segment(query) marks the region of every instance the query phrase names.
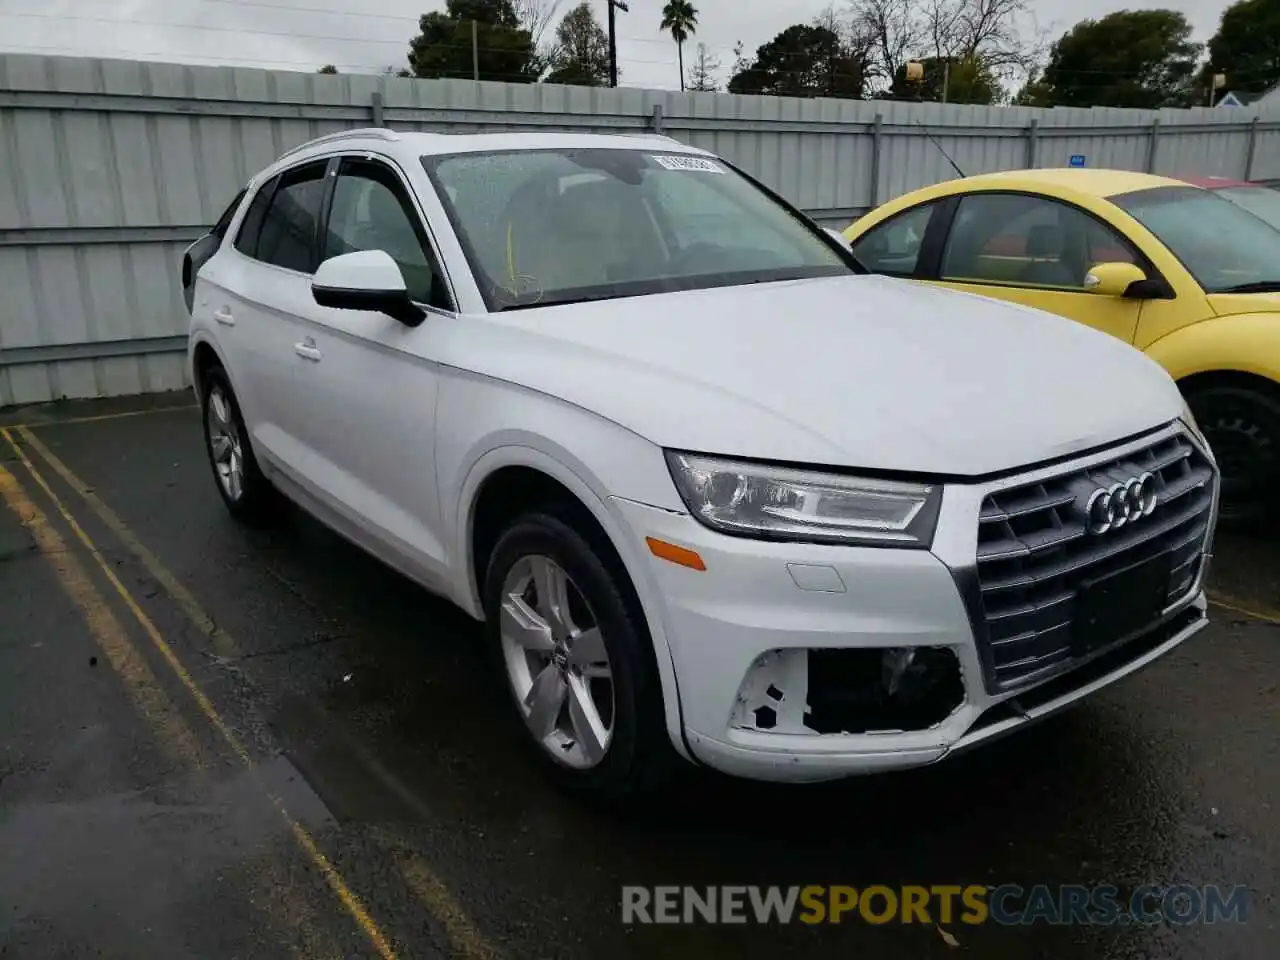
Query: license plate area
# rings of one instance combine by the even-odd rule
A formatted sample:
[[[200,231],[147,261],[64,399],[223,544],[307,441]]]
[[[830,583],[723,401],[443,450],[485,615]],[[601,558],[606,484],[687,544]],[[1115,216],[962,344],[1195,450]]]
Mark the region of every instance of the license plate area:
[[[1161,554],[1106,575],[1084,581],[1078,589],[1072,631],[1074,653],[1078,656],[1108,646],[1153,624],[1158,619],[1166,605],[1172,576],[1170,555]]]

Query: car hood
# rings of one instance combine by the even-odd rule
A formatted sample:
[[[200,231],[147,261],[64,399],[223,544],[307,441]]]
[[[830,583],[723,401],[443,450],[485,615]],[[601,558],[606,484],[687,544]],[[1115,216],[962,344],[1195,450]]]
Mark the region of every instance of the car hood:
[[[1211,309],[1217,316],[1225,316],[1243,313],[1269,313],[1280,312],[1280,292],[1248,293],[1225,293],[1209,294],[1207,298]]]
[[[1178,417],[1183,403],[1174,383],[1154,361],[1112,337],[1044,312],[979,296],[874,276],[851,276],[711,289],[500,313],[477,325],[463,365],[594,411],[665,447],[749,458],[882,470],[977,476],[1059,457],[1130,436]]]

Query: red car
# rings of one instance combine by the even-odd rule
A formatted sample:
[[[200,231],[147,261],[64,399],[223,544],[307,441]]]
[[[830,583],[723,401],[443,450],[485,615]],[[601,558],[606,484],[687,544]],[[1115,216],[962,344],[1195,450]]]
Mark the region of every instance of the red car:
[[[1273,227],[1280,230],[1280,191],[1266,184],[1217,176],[1183,176],[1179,178],[1193,185],[1210,190],[1259,217]]]

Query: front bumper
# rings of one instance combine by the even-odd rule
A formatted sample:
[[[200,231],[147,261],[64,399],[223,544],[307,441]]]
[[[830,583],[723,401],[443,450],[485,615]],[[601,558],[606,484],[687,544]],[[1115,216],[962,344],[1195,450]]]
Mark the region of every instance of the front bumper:
[[[732,775],[778,781],[814,781],[924,765],[1010,732],[1053,713],[1160,658],[1207,625],[1207,607],[1202,587],[1212,535],[1205,538],[1204,559],[1192,588],[1154,624],[1116,646],[1033,681],[1003,689],[988,682],[963,581],[975,562],[978,513],[986,487],[947,487],[932,551],[785,543],[729,537],[708,529],[689,516],[618,499],[613,503],[641,544],[650,536],[698,552],[706,570],[695,570],[648,555],[649,569],[674,666],[685,740],[694,758]],[[882,729],[871,725],[862,732],[817,732],[808,724],[811,651],[882,650],[886,648],[928,648],[954,656],[959,681],[955,698],[927,725]],[[768,705],[768,723],[755,722],[761,703]]]

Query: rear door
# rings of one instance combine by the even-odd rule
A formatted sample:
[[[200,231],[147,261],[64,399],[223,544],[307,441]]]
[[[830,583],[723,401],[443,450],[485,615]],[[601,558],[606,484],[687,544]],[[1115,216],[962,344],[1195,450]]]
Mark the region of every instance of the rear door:
[[[185,303],[189,314],[193,312],[196,280],[202,267],[219,251],[229,227],[247,192],[247,186],[239,191],[210,231],[193,243],[184,253],[182,268],[182,280]]]
[[[315,308],[309,281],[317,263],[317,233],[325,188],[325,177],[330,161],[324,158],[287,169],[261,187],[250,204],[234,242],[206,265],[201,278],[211,281],[211,305],[232,380],[256,450],[269,469],[297,470],[302,458],[298,435],[297,382],[298,369],[311,363],[302,356],[308,333],[302,318]]]

